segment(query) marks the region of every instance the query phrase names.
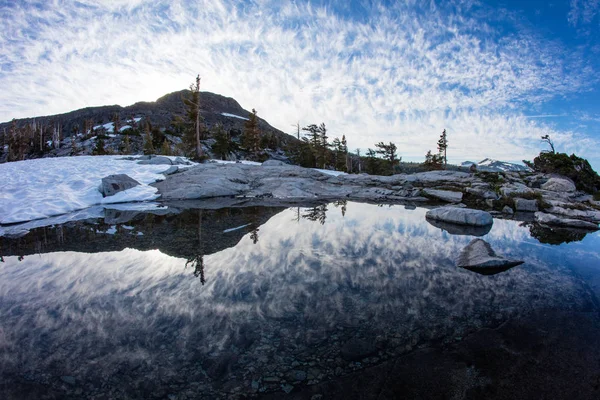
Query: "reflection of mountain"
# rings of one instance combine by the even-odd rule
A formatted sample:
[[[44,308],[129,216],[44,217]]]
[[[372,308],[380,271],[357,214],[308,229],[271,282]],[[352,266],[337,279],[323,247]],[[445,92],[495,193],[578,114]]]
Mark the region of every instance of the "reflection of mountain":
[[[203,255],[215,253],[227,248],[235,246],[245,234],[251,231],[285,208],[247,207],[245,208],[229,208],[214,210],[197,210],[189,209],[181,212],[177,210],[170,213],[159,213],[132,211],[107,210],[103,220],[92,220],[73,222],[62,225],[34,229],[28,234],[18,239],[9,239],[0,237],[0,255],[5,256],[17,255],[22,256],[49,252],[68,251],[91,253],[118,251],[128,248],[143,250],[157,249],[164,253],[175,257],[189,259]]]
[[[402,207],[380,207],[349,202],[345,207],[309,210],[263,210],[259,233],[254,224],[238,230],[245,234],[234,246],[201,258],[211,271],[204,287],[181,270],[181,261],[155,251],[126,250],[108,253],[51,253],[19,260],[8,256],[0,268],[0,319],[2,326],[0,381],[41,382],[58,382],[63,375],[75,377],[82,391],[76,397],[89,398],[101,393],[113,398],[164,398],[171,393],[193,393],[193,398],[226,398],[280,390],[287,385],[299,386],[353,373],[358,368],[387,361],[423,346],[453,343],[475,331],[495,327],[510,318],[539,309],[594,310],[594,301],[581,281],[569,269],[554,263],[563,248],[543,246],[530,239],[528,229],[512,221],[497,221],[485,238],[500,255],[525,259],[525,265],[495,276],[482,276],[456,267],[455,258],[471,237],[451,235],[425,222],[425,209],[406,210]],[[254,213],[232,210],[230,215],[195,210],[180,216],[148,217],[117,226],[116,235],[132,226],[155,238],[153,249],[168,241],[167,251],[195,246],[201,220],[201,238],[214,234],[226,241],[223,231],[252,223]],[[188,260],[189,252],[173,251]],[[64,391],[76,389],[64,384]],[[315,219],[301,218],[309,213]]]

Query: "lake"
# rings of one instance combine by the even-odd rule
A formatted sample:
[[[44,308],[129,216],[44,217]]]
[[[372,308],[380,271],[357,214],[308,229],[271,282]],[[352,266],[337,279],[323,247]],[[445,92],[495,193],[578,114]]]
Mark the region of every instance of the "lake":
[[[146,212],[106,210],[104,217],[36,229],[19,239],[0,239],[0,398],[105,399],[285,398],[298,399],[362,398],[367,399],[416,398],[541,398],[600,399],[600,234],[552,230],[527,222],[495,219],[492,229],[482,237],[499,255],[524,260],[524,264],[490,276],[456,267],[457,255],[475,236],[431,225],[425,218],[426,208],[341,202],[302,207],[256,207],[213,209],[169,207]]]

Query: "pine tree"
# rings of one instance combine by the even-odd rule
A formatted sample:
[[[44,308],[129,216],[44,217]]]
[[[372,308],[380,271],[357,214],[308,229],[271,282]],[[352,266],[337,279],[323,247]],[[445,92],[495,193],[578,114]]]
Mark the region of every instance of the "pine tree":
[[[425,157],[424,167],[428,170],[437,170],[442,169],[443,164],[443,160],[441,156],[438,154],[432,154],[430,149],[428,151]]]
[[[318,157],[320,146],[320,141],[319,128],[316,124],[312,124],[302,128],[302,130],[307,132],[303,140],[309,147],[312,153],[312,157],[313,163],[310,167],[317,167]],[[308,156],[303,158],[308,159]]]
[[[125,134],[122,143],[122,152],[125,154],[130,154],[131,152],[131,147],[130,136],[129,134]]]
[[[261,133],[258,125],[257,112],[254,108],[249,115],[248,121],[245,122],[244,127],[244,138],[243,136],[244,147],[249,151],[253,153],[255,157],[257,157],[260,149]]]
[[[394,167],[398,164],[400,160],[397,156],[396,152],[397,148],[395,144],[391,142],[387,144],[383,143],[384,142],[380,142],[375,145],[378,149],[376,153],[381,155],[383,159],[388,161],[391,169],[391,174],[394,174]]]
[[[443,161],[444,169],[447,167],[447,150],[448,144],[446,130],[444,129],[441,135],[437,145],[438,147],[438,152]]]
[[[203,129],[202,122],[202,118],[200,114],[200,83],[201,79],[199,75],[197,75],[195,84],[190,85],[191,97],[184,100],[184,103],[187,107],[187,125],[185,130],[183,139],[189,152],[189,155],[199,160],[204,156],[201,142]]]
[[[344,155],[345,165],[345,172],[350,172],[350,159],[349,157],[347,143],[345,135],[342,135],[341,146],[341,151],[342,151]]]
[[[376,153],[374,149],[368,148],[366,155],[367,159],[366,167],[366,171],[367,173],[372,175],[376,175],[380,173],[380,160],[376,157]]]
[[[327,131],[326,127],[323,122],[319,127],[320,149],[319,159],[321,164],[321,167],[324,168],[326,167],[327,157],[328,148],[330,145],[328,141]]]
[[[155,149],[153,145],[153,143],[151,129],[150,125],[148,121],[146,121],[145,125],[144,134],[144,138],[143,151],[145,155],[150,155],[155,154]]]
[[[92,151],[92,155],[106,155],[107,153],[105,146],[104,140],[102,137],[98,136],[96,139],[96,143],[94,148]]]
[[[160,154],[168,156],[172,155],[172,152],[169,144],[166,138],[165,138],[162,144]]]
[[[213,136],[216,141],[212,148],[213,153],[217,156],[223,160],[226,160],[230,152],[234,151],[234,145],[230,137],[229,133],[224,130],[222,124],[217,124],[213,129]]]
[[[122,126],[120,117],[119,113],[114,113],[113,116],[112,120],[113,126],[113,133],[115,134],[119,134]]]

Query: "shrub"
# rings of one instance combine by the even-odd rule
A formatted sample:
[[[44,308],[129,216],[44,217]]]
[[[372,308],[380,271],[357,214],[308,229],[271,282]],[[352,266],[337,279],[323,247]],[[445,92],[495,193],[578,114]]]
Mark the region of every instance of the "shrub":
[[[570,178],[575,184],[578,190],[584,191],[588,193],[594,193],[600,190],[600,177],[592,168],[588,161],[573,154],[570,156],[564,153],[558,153],[544,152],[539,154],[532,162],[524,162],[536,172],[558,174]]]

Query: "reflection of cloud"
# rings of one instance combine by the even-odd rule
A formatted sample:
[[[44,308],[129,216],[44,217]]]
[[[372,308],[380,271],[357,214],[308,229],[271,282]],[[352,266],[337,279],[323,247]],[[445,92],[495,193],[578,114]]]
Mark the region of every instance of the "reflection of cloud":
[[[301,219],[294,223],[295,209],[279,213],[260,227],[260,239],[256,244],[248,233],[236,246],[203,258],[208,282],[204,286],[184,268],[185,260],[172,258],[155,251],[141,252],[129,249],[116,253],[54,253],[27,257],[21,262],[10,256],[0,270],[1,365],[5,371],[19,370],[21,363],[45,370],[57,359],[62,362],[57,375],[70,374],[89,379],[115,370],[115,379],[121,379],[118,370],[125,363],[148,361],[140,373],[147,380],[170,374],[189,379],[184,370],[190,365],[206,365],[206,360],[236,349],[241,360],[250,359],[258,377],[272,369],[285,370],[288,356],[331,354],[335,359],[341,343],[358,334],[371,338],[394,338],[389,352],[404,352],[416,343],[459,336],[537,308],[586,308],[587,297],[581,295],[581,285],[572,274],[547,262],[560,253],[547,247],[529,246],[528,230],[511,221],[495,221],[493,229],[485,238],[502,255],[526,260],[526,264],[494,277],[482,276],[455,267],[454,259],[471,238],[467,236],[452,236],[426,223],[425,209],[407,210],[400,206],[384,207],[348,202],[344,218],[339,207],[330,206],[325,224]],[[238,379],[246,371],[243,364],[239,366]],[[587,245],[591,247],[599,240],[595,235]],[[328,340],[334,333],[338,340]]]

